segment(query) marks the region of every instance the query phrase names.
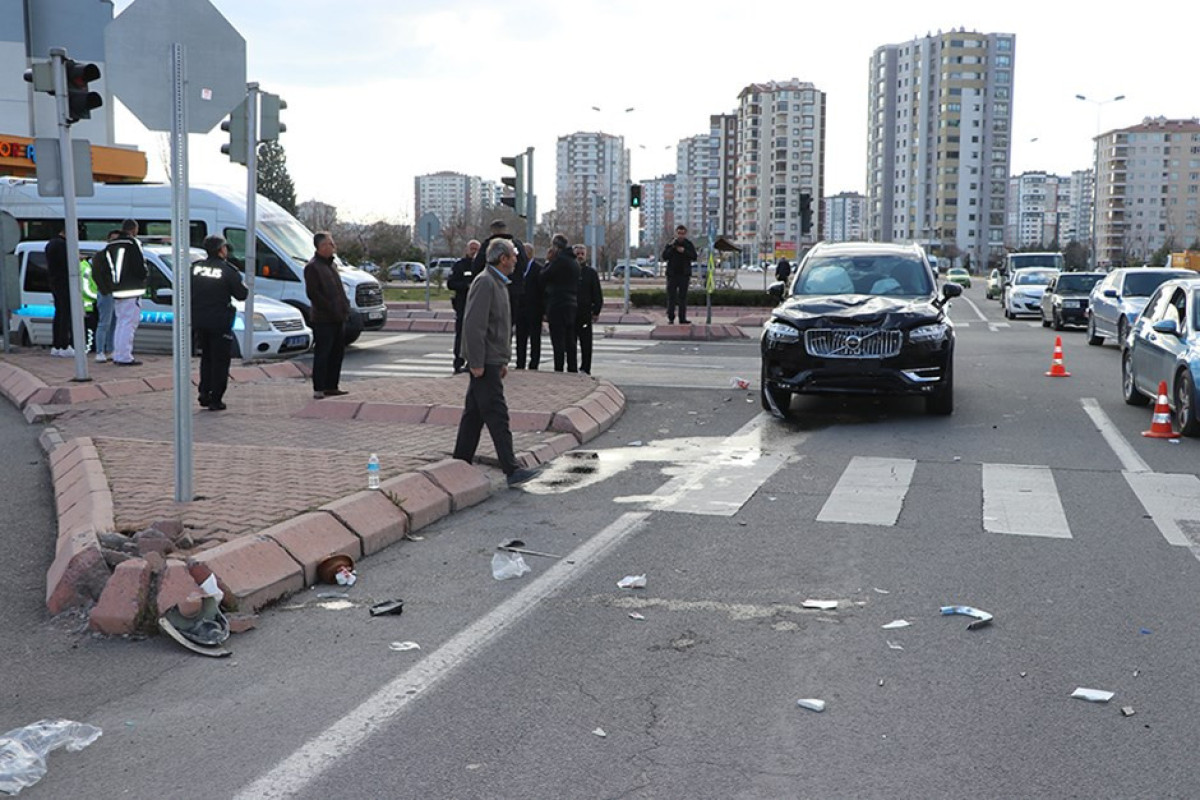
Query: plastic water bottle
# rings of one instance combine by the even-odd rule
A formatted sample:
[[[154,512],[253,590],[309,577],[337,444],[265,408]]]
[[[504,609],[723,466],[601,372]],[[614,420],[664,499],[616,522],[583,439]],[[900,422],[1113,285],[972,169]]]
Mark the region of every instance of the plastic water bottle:
[[[368,459],[367,468],[367,484],[369,490],[378,490],[380,487],[380,463],[376,454],[372,453]]]

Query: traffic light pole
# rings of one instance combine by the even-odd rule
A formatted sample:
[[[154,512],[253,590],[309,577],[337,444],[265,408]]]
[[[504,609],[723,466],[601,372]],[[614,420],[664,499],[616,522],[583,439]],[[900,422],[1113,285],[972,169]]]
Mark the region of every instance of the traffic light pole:
[[[175,278],[173,296],[173,400],[175,424],[175,448],[174,469],[176,502],[190,502],[194,499],[193,484],[193,434],[191,398],[191,385],[190,244],[188,159],[188,105],[186,99],[186,51],[183,45],[177,42],[171,45],[172,87],[173,110],[170,129],[172,203],[172,252]]]
[[[246,113],[247,182],[246,221],[244,264],[245,283],[248,293],[244,306],[243,321],[242,363],[247,365],[253,357],[254,306],[257,242],[256,219],[258,111],[259,83],[252,82],[247,84]]]
[[[50,54],[54,79],[59,139],[59,150],[64,209],[64,222],[67,244],[69,304],[75,355],[75,381],[89,381],[87,362],[87,344],[82,303],[79,244],[73,151],[70,135],[67,79],[65,62],[67,57],[65,48],[50,48]]]

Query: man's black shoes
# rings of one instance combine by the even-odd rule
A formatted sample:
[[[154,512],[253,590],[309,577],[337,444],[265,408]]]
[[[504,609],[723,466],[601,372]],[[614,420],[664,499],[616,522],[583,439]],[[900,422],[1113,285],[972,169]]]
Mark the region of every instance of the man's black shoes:
[[[510,487],[520,486],[538,474],[538,471],[534,469],[521,468],[507,475],[507,485]]]

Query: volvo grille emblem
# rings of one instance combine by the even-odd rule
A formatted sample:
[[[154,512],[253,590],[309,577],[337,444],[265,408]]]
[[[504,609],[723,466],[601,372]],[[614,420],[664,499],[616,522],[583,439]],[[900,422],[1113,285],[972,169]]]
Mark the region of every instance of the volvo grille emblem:
[[[859,350],[862,344],[862,338],[856,335],[849,335],[845,341],[846,347],[850,350],[855,351]]]

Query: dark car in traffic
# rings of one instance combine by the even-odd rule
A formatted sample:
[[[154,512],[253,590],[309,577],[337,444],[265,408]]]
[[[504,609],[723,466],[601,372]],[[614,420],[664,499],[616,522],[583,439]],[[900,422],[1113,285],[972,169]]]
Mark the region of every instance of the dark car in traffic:
[[[1159,286],[1133,324],[1122,354],[1122,388],[1125,402],[1131,405],[1146,405],[1156,398],[1160,382],[1166,382],[1168,404],[1174,413],[1176,429],[1186,436],[1200,436],[1197,387],[1200,382],[1200,281],[1192,278],[1166,281]]]
[[[763,408],[785,416],[794,394],[916,395],[924,397],[927,413],[946,415],[953,413],[953,385],[954,327],[946,312],[947,301],[962,294],[962,286],[945,282],[939,295],[935,276],[920,246],[866,243],[819,243],[805,255],[789,287],[777,282],[768,289],[780,302],[764,327],[761,342],[761,395]]]
[[[1097,282],[1104,278],[1104,273],[1092,272],[1063,272],[1053,278],[1042,296],[1040,307],[1042,325],[1060,332],[1066,325],[1083,326],[1087,325],[1087,312],[1091,290]]]

